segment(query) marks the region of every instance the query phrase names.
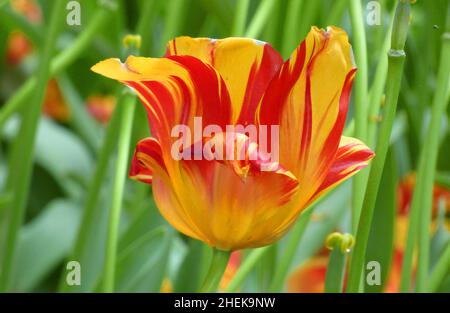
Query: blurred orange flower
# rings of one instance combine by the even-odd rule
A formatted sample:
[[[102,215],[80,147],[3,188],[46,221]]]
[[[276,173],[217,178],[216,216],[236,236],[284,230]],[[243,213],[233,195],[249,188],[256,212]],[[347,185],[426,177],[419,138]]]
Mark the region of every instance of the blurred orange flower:
[[[109,96],[93,95],[87,98],[87,109],[91,116],[95,118],[99,123],[106,124],[109,120],[114,110],[116,103],[116,98],[113,96]]]
[[[416,182],[416,173],[408,173],[403,179],[400,183],[398,187],[398,206],[400,214],[408,214]],[[450,212],[450,190],[442,186],[435,184],[433,188],[433,202],[432,206],[433,208],[433,214],[436,215],[438,207],[439,201],[443,201],[446,212]]]
[[[393,257],[387,281],[384,290],[391,293],[400,292],[400,285],[403,257],[407,235],[409,208],[414,190],[416,176],[415,173],[409,173],[399,184],[397,192],[398,196],[397,208],[398,212],[396,220]],[[302,265],[289,277],[288,284],[288,292],[323,292],[328,262],[328,253],[322,251]],[[434,186],[433,201],[433,207],[436,215],[438,204],[441,198],[444,201],[446,212],[450,212],[450,190],[437,184]]]
[[[267,245],[279,239],[292,225],[301,211],[322,194],[365,167],[373,156],[373,152],[357,139],[342,136],[355,69],[352,62],[350,45],[346,34],[343,30],[333,27],[323,30],[313,27],[305,39],[284,64],[279,54],[269,44],[250,39],[238,38],[216,39],[181,37],[169,42],[165,58],[148,58],[129,56],[125,64],[116,59],[108,59],[93,66],[92,70],[107,77],[115,79],[134,89],[147,110],[152,137],[144,139],[138,143],[133,159],[130,176],[153,185],[153,195],[162,215],[180,232],[223,250],[236,250]],[[205,138],[197,139],[195,144],[181,145],[179,153],[190,157],[178,159],[174,157],[174,145],[181,140],[171,133],[181,124],[194,131],[197,117],[202,117],[203,124],[224,130],[229,126],[268,126],[280,129],[278,135],[267,134],[270,144],[275,137],[279,143],[279,160],[268,159],[262,148],[263,142],[253,139],[247,131],[215,131]],[[214,158],[218,150],[231,150],[232,156],[243,155],[242,159],[225,161]],[[198,156],[197,142],[201,146],[207,143],[215,149],[206,159]]]
[[[289,277],[287,283],[287,291],[294,293],[320,293],[324,292],[326,274],[328,263],[329,258],[328,253],[324,254],[320,254],[313,257],[307,261],[295,270]]]
[[[20,63],[26,57],[32,52],[33,48],[31,43],[23,33],[19,31],[13,31],[8,37],[6,53],[6,60],[8,64],[14,66]]]
[[[28,39],[22,32],[18,31],[12,31],[8,38],[6,52],[6,59],[7,63],[14,66],[18,64],[33,51],[33,47],[31,43]],[[12,8],[17,12],[21,14],[32,23],[38,23],[42,20],[41,13],[40,9],[36,1],[30,0],[12,0],[11,3]]]
[[[11,6],[16,12],[20,13],[27,18],[30,22],[34,23],[38,23],[42,21],[42,14],[39,6],[36,0],[11,0]]]
[[[57,121],[61,122],[65,122],[69,121],[70,117],[70,112],[69,108],[64,99],[60,90],[57,82],[55,79],[51,79],[48,83],[43,105],[43,113]]]
[[[219,290],[224,291],[225,291],[231,281],[240,267],[241,259],[241,252],[239,251],[236,251],[232,252],[226,268],[219,285]]]
[[[398,201],[398,213],[396,223],[394,246],[394,252],[391,269],[385,290],[388,292],[400,292],[400,285],[403,257],[407,236],[409,220],[409,211],[416,181],[416,173],[408,173],[399,184],[397,189]],[[443,201],[446,212],[450,213],[450,190],[442,186],[435,184],[433,188],[433,218],[436,218],[440,201]],[[450,229],[449,225],[450,225],[448,218],[445,225]],[[432,228],[434,232],[436,227],[436,223],[433,223]]]

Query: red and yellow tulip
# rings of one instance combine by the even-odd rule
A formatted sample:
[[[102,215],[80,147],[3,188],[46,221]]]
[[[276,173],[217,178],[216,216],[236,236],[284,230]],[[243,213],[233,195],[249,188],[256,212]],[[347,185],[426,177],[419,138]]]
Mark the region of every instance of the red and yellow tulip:
[[[135,90],[147,111],[152,137],[143,139],[138,143],[131,166],[131,177],[153,185],[153,195],[162,215],[179,231],[219,249],[228,250],[262,246],[274,242],[285,233],[304,209],[320,195],[365,167],[373,156],[373,152],[357,139],[342,136],[355,69],[351,59],[351,49],[346,33],[339,28],[331,27],[325,31],[314,27],[288,60],[283,62],[281,57],[269,44],[251,39],[238,38],[214,39],[181,37],[170,41],[164,58],[149,58],[130,56],[124,64],[117,59],[108,59],[93,66],[93,71],[119,81]],[[279,125],[279,161],[267,160],[259,151],[258,142],[254,142],[245,134],[235,134],[235,153],[245,152],[245,159],[238,161],[198,160],[174,159],[170,149],[177,139],[171,136],[172,127],[182,124],[193,128],[195,117],[202,117],[203,125],[217,125],[223,129],[228,125]],[[222,133],[203,139],[203,143],[212,140],[217,147],[229,145]],[[261,170],[263,165],[272,171]]]

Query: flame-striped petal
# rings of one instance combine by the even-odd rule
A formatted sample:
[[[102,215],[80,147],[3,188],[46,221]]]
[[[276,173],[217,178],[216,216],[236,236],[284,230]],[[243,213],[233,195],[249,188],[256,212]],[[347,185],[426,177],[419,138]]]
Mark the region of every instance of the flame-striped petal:
[[[108,59],[98,63],[92,67],[93,71],[110,78],[115,79],[127,85],[135,90],[147,110],[152,135],[159,141],[163,148],[163,152],[170,151],[170,146],[174,140],[170,135],[173,127],[180,124],[189,126],[193,130],[193,121],[195,116],[202,116],[205,125],[214,124],[224,127],[231,122],[231,108],[229,96],[223,80],[215,69],[200,60],[190,56],[172,56],[168,58],[149,58],[129,56],[124,64],[118,59]]]
[[[324,193],[344,180],[354,175],[361,169],[367,166],[370,160],[374,157],[374,153],[363,143],[359,140],[354,138],[342,136],[336,155],[336,157],[326,177],[314,195],[312,201]]]
[[[246,38],[228,38],[222,39],[198,38],[184,37],[178,37],[168,43],[166,55],[188,55],[193,56],[213,66],[220,74],[226,83],[231,99],[233,107],[233,121],[244,125],[254,122],[255,111],[258,104],[269,83],[277,72],[282,64],[282,57],[269,44],[257,40]]]
[[[298,181],[291,173],[279,167],[274,171],[261,171],[259,166],[248,163],[237,170],[235,162],[209,160],[205,159],[199,160],[181,160],[179,176],[172,178],[170,184],[158,179],[153,178],[153,188],[156,202],[162,214],[179,230],[192,237],[197,238],[217,248],[235,250],[242,248],[262,246],[272,242],[283,234],[275,230],[284,223],[286,213],[282,210],[287,209],[290,200],[298,189]],[[224,151],[230,143],[224,136],[217,136],[216,146],[224,145]],[[251,149],[252,145],[248,145],[243,141],[239,141],[241,145]],[[250,166],[249,170],[241,171],[245,166]],[[186,224],[187,228],[182,225],[181,220]],[[181,216],[180,221],[175,216]]]
[[[298,204],[302,207],[324,180],[334,160],[346,118],[350,92],[355,71],[351,58],[351,49],[345,32],[332,26],[326,31],[313,27],[305,39],[284,64],[269,86],[260,105],[258,117],[259,123],[265,125],[280,125],[280,163],[290,169],[296,177],[309,182],[308,187],[302,189],[301,196],[303,201]]]
[[[161,176],[166,178],[167,174],[162,154],[161,147],[159,143],[155,138],[150,137],[142,140],[137,144],[133,157],[131,165],[129,174],[130,178],[146,183],[152,183],[153,172],[157,173]]]

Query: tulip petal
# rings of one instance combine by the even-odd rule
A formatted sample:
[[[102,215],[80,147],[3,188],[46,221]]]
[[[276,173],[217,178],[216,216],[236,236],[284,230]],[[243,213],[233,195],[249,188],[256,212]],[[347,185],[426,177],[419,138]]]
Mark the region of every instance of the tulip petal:
[[[255,247],[265,245],[280,237],[282,233],[273,230],[285,222],[285,213],[283,209],[293,197],[298,189],[298,181],[291,173],[283,169],[277,164],[269,167],[274,171],[261,171],[260,161],[264,163],[260,158],[254,161],[244,160],[239,165],[237,160],[181,160],[180,173],[176,183],[170,185],[160,180],[153,180],[154,195],[161,212],[173,226],[186,234],[202,240],[211,245],[221,249],[234,250],[246,247]],[[174,216],[173,210],[183,215],[183,221],[189,221],[188,228],[177,227],[180,223]],[[220,145],[228,146],[229,142],[225,142],[225,136],[217,136],[216,148]],[[255,149],[253,144],[248,145],[240,140],[240,145],[237,150],[244,149],[251,150]],[[247,156],[254,152],[246,151]],[[237,137],[246,136],[238,133]]]
[[[277,75],[270,84],[260,104],[258,113],[259,125],[280,125],[279,145],[280,149],[280,163],[291,170],[295,176],[303,180],[310,182],[306,188],[302,188],[303,199],[308,199],[320,185],[325,178],[335,156],[346,117],[351,87],[355,71],[351,57],[351,49],[345,32],[337,28],[331,27],[326,31],[313,27],[306,38],[283,65]]]
[[[214,124],[224,127],[231,121],[231,106],[229,96],[224,82],[216,70],[209,65],[193,57],[187,56],[172,56],[168,58],[147,58],[130,56],[123,65],[118,59],[108,59],[98,63],[92,67],[93,71],[126,84],[135,90],[147,110],[152,134],[160,143],[163,147],[163,151],[170,151],[170,146],[174,140],[170,135],[174,126],[182,124],[193,129],[193,119],[197,116],[201,116],[205,125]]]
[[[359,140],[354,138],[342,136],[336,156],[336,158],[333,163],[328,174],[317,191],[313,198],[315,199],[325,192],[338,184],[344,180],[354,175],[360,170],[368,165],[369,161],[375,156],[372,150]]]
[[[160,176],[167,176],[166,170],[162,156],[161,147],[158,141],[154,138],[149,137],[142,140],[137,144],[133,157],[129,174],[130,178],[146,183],[151,184],[153,175],[154,172],[159,173]]]
[[[282,64],[282,57],[267,43],[247,38],[228,38],[219,40],[206,38],[179,37],[169,42],[166,55],[189,55],[197,58],[213,66],[220,74],[225,81],[230,94],[233,107],[233,121],[244,125],[254,122],[255,111],[260,100],[269,83],[279,69]]]

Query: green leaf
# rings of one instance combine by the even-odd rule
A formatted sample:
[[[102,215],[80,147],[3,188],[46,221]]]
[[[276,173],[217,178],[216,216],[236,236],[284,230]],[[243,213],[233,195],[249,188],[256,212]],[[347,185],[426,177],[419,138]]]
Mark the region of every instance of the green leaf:
[[[150,231],[162,225],[168,225],[162,217],[157,208],[151,195],[146,193],[143,198],[142,196],[141,203],[144,205],[132,220],[122,236],[119,243],[119,249],[123,249],[139,238],[143,236]],[[136,197],[140,196],[134,191],[133,196]]]
[[[80,185],[86,185],[86,178],[90,176],[92,169],[93,162],[92,157],[83,142],[75,135],[70,131],[54,122],[50,119],[42,117],[40,121],[37,133],[35,145],[35,161],[44,168],[60,183],[62,188],[70,195],[77,195],[80,190]],[[5,138],[12,141],[15,136],[18,124],[18,119],[11,119],[7,124],[4,131]]]
[[[117,266],[116,279],[116,291],[121,292],[158,292],[165,277],[167,268],[169,254],[169,250],[171,242],[171,235],[166,227],[161,227],[146,234],[119,253]]]
[[[81,212],[75,203],[67,200],[54,200],[44,209],[40,215],[21,229],[19,237],[18,248],[15,263],[13,281],[14,290],[19,291],[29,291],[57,266],[67,255],[73,244],[80,220]]]

